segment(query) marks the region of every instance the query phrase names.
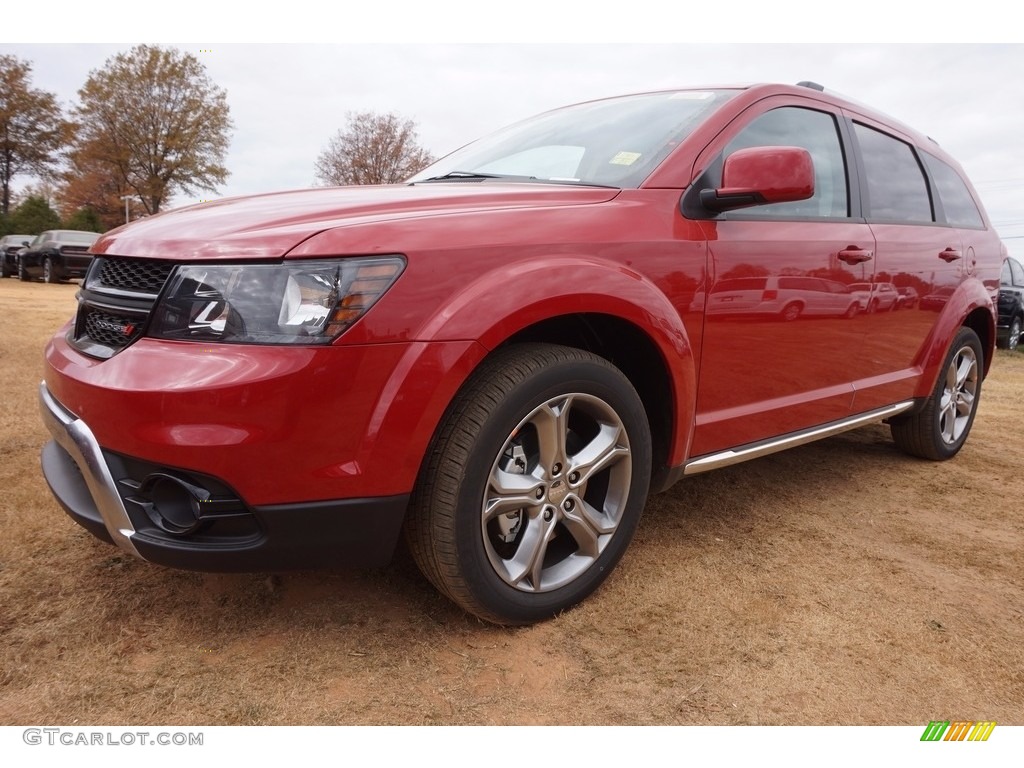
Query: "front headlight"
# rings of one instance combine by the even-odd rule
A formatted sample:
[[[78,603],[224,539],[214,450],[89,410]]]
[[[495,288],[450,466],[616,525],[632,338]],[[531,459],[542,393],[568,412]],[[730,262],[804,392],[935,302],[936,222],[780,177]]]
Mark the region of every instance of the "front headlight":
[[[263,344],[328,344],[365,313],[394,282],[403,270],[405,262],[400,256],[383,257],[291,262],[271,265],[193,265],[177,267],[166,292],[155,307],[148,335],[164,339]]]

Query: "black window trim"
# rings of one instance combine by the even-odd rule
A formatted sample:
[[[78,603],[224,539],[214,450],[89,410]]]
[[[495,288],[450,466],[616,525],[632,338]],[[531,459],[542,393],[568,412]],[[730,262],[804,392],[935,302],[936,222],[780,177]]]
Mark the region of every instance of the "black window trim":
[[[907,137],[898,135],[883,125],[864,119],[859,116],[843,113],[856,158],[858,178],[866,181],[858,186],[860,191],[861,210],[865,222],[892,225],[917,226],[928,226],[948,228],[963,228],[948,223],[938,194],[935,182],[921,155],[923,151],[916,143]],[[929,199],[929,205],[933,217],[932,221],[914,221],[902,219],[886,219],[873,217],[867,214],[870,210],[870,197],[866,180],[867,176],[863,160],[863,150],[856,137],[855,124],[873,130],[908,146],[924,179]]]

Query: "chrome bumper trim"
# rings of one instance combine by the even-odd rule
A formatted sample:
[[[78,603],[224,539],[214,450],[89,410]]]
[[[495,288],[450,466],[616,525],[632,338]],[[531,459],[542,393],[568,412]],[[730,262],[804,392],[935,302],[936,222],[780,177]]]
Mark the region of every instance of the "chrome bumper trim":
[[[40,409],[43,421],[56,442],[71,456],[81,472],[106,528],[114,543],[122,550],[136,557],[142,558],[131,539],[136,533],[103,456],[99,445],[89,427],[80,419],[57,401],[42,381],[39,388]]]

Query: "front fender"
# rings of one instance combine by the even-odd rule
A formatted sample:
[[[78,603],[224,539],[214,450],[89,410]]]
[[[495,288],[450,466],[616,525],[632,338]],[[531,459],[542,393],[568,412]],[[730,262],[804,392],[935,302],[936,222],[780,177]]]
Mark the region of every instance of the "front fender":
[[[491,270],[463,287],[413,331],[414,339],[430,342],[473,340],[492,351],[520,331],[546,320],[570,315],[589,314],[607,315],[629,322],[646,335],[657,349],[671,382],[674,418],[668,461],[675,466],[684,460],[691,435],[696,393],[696,366],[694,349],[680,314],[663,291],[647,278],[623,264],[594,257],[557,256],[510,264]]]

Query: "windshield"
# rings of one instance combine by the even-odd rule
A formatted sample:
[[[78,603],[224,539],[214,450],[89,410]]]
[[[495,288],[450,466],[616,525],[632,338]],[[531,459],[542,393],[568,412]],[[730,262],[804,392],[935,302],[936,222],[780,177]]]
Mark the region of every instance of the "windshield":
[[[732,89],[650,93],[585,103],[546,113],[514,125],[446,156],[410,179],[410,183],[483,181],[490,178],[517,181],[534,181],[637,188],[655,168],[707,115],[736,93]]]

